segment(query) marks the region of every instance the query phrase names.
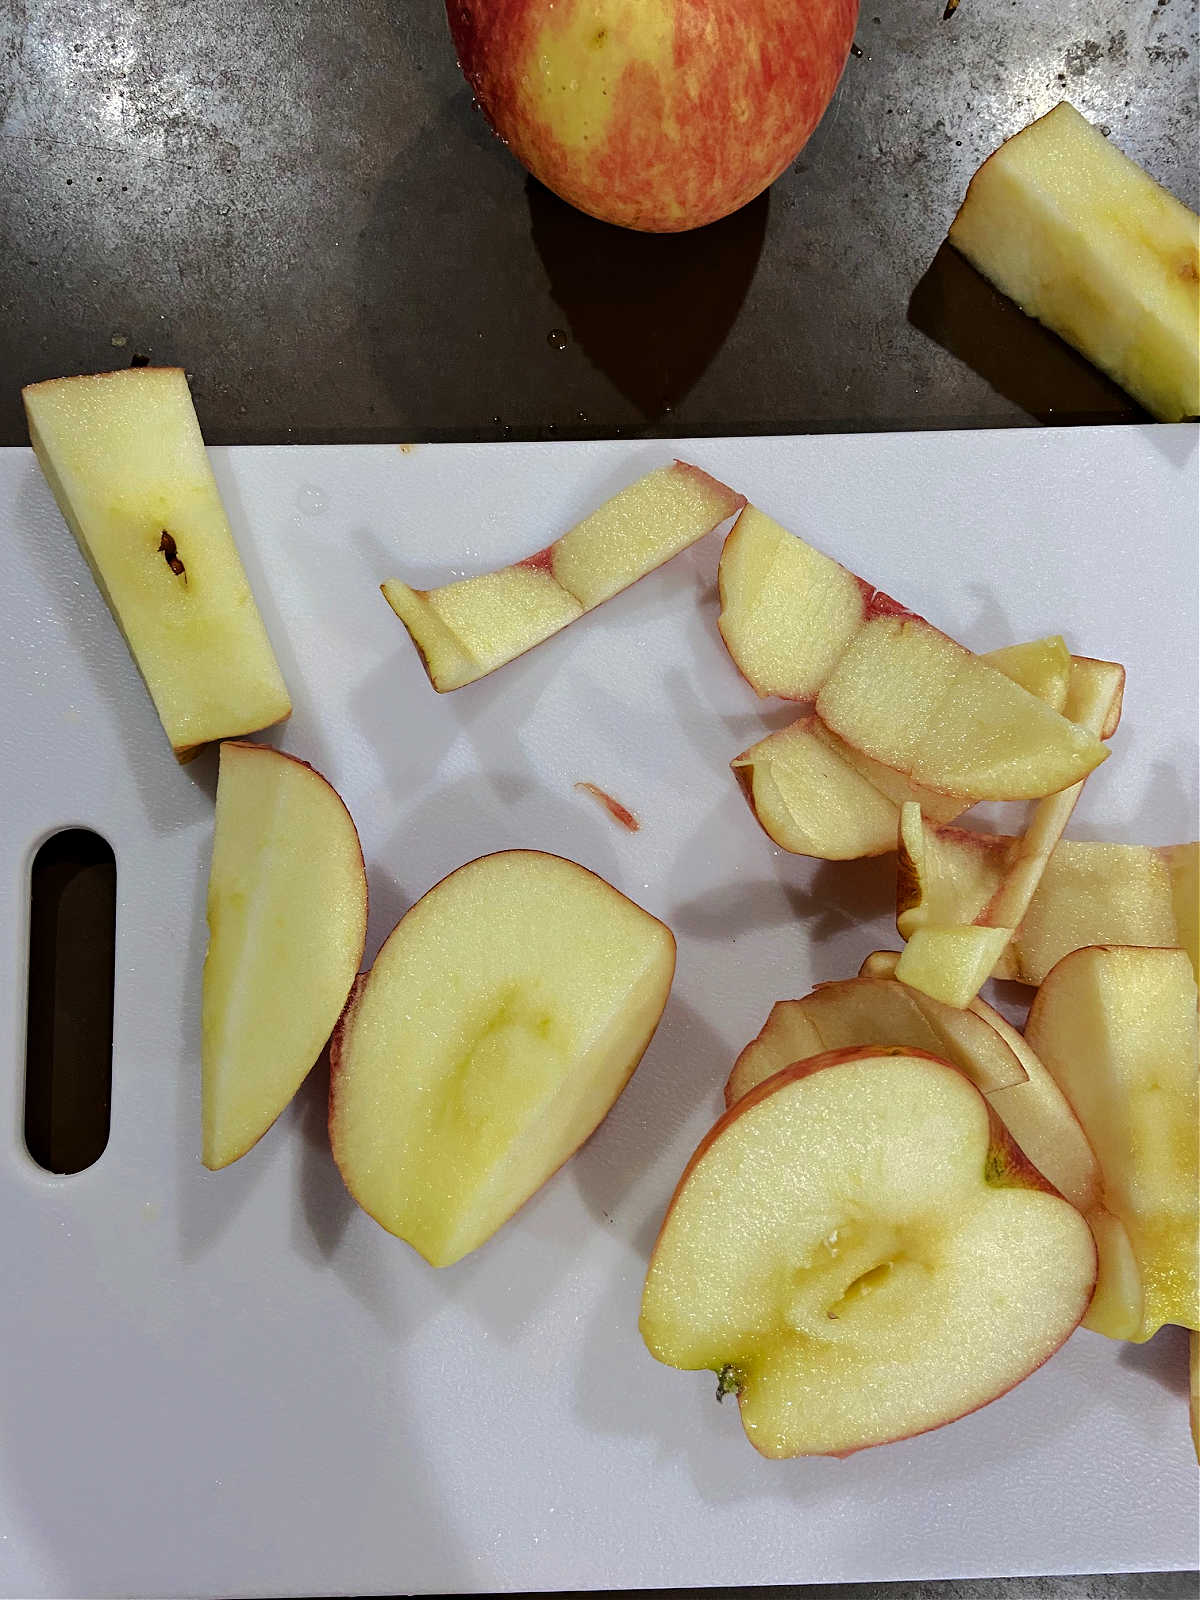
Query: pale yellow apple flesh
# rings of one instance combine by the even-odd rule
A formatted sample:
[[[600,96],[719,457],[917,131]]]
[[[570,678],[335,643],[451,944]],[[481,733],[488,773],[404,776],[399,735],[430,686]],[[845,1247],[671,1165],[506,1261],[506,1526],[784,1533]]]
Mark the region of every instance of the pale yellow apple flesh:
[[[1066,953],[1091,945],[1112,944],[1186,948],[1195,963],[1195,876],[1200,847],[1195,842],[1161,849],[1107,842],[1062,840],[1056,845],[1014,937],[990,975],[1037,985]],[[982,917],[1000,889],[1021,842],[1014,837],[931,826],[913,811],[902,817],[897,926],[909,940],[922,925],[961,925]]]
[[[431,889],[395,927],[343,1017],[331,1048],[330,1134],[334,1155],[349,1192],[367,1212],[438,1267],[453,1263],[485,1241],[592,1133],[628,1081],[657,1025],[672,982],[676,946],[668,928],[602,880],[572,862],[538,852],[515,850],[485,857],[464,866]]]
[[[748,1439],[765,1455],[841,1454],[926,1431],[990,1402],[1046,1361],[1077,1325],[1091,1296],[1096,1268],[1094,1243],[1085,1221],[1031,1169],[963,1074],[945,1062],[910,1052],[836,1052],[775,1074],[730,1108],[696,1151],[677,1188],[652,1255],[642,1300],[641,1332],[653,1356],[669,1365],[718,1373],[722,1391],[737,1392]]]
[[[1200,1189],[1197,1145],[1198,1099],[1197,990],[1189,960],[1181,950],[1089,946],[1064,957],[1049,974],[1034,999],[1026,1031],[1028,1041],[1069,1100],[1097,1156],[1103,1176],[1105,1205],[1126,1229],[1142,1279],[1141,1323],[1128,1337],[1146,1339],[1168,1321],[1195,1329],[1200,1323],[1200,1241],[1197,1218]]]
[[[207,742],[258,730],[288,717],[292,707],[238,553],[205,450],[183,370],[147,368],[46,381],[26,388],[23,395],[33,448],[52,491],[127,642],[176,754],[183,759]]]
[[[221,745],[213,851],[207,898],[209,944],[203,972],[202,1019],[203,1161],[215,1170],[239,1158],[267,1131],[317,1060],[343,1009],[361,962],[366,931],[367,883],[357,832],[344,804],[326,780],[304,763],[265,746],[228,742]]]
[[[1065,709],[1073,659],[1060,635],[1051,636],[999,648],[985,653],[982,659],[1060,713]]]
[[[1102,1180],[1098,1163],[1079,1122],[1064,1095],[1022,1035],[995,1009],[977,998],[964,1011],[945,1005],[938,1013],[943,1027],[950,1029],[954,1018],[971,1019],[985,1026],[999,1046],[1007,1050],[1022,1070],[1023,1078],[985,1091],[990,1106],[1029,1161],[1076,1209],[1089,1214],[1102,1202]],[[863,975],[887,978],[897,975],[899,957],[895,951],[873,952],[862,965]],[[937,1004],[914,990],[917,1003]],[[957,1062],[955,1057],[942,1050],[947,1059]]]
[[[407,628],[435,689],[444,692],[465,686],[519,656],[705,536],[744,505],[744,498],[696,467],[679,461],[651,472],[624,489],[545,549],[511,566],[428,590],[417,590],[395,578],[382,584],[383,594]]]
[[[991,1027],[974,1014],[943,1005],[889,977],[860,976],[852,979],[822,984],[802,999],[777,1001],[760,1033],[740,1054],[724,1089],[727,1108],[778,1070],[834,1049],[875,1046],[914,1049],[935,1055],[958,1067],[982,1093],[990,1097],[997,1090],[1026,1083],[1023,1063]]]
[[[1083,788],[1082,781],[1038,801],[1027,828],[1009,855],[1001,882],[974,924],[930,924],[914,928],[897,969],[901,980],[955,1006],[967,1006],[997,966],[1028,911],[1051,856],[1073,812]],[[1120,665],[1090,660],[1070,663],[1064,715],[1079,727],[1101,738],[1104,729],[1118,724],[1126,674]],[[911,811],[902,822],[901,837],[909,837],[914,826]]]
[[[1077,727],[1006,676],[919,618],[902,615],[873,616],[861,627],[816,696],[815,712],[845,741],[923,785],[974,800],[1038,798],[1078,782],[1105,758],[1107,752],[1096,735]]]
[[[976,173],[949,233],[950,241],[1003,293],[1067,341],[1162,420],[1171,421],[1200,414],[1200,220],[1065,101],[1003,144]]]

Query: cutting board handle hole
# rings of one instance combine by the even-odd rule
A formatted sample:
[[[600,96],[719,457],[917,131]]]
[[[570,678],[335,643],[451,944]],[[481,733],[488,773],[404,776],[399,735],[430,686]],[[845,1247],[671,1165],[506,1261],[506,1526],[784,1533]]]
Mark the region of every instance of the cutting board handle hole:
[[[113,850],[104,839],[90,830],[74,828],[53,834],[38,850],[31,868],[29,971],[27,1019],[24,1136],[29,1155],[44,1169],[57,1174],[75,1174],[95,1164],[107,1145],[110,1127],[115,958],[116,866]]]

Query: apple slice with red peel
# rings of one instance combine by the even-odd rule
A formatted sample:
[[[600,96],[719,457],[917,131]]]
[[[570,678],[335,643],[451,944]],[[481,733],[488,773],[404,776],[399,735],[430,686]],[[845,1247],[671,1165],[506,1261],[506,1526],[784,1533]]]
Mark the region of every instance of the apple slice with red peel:
[[[709,533],[746,503],[743,497],[698,468],[678,461],[639,478],[546,548],[511,566],[428,590],[417,590],[399,580],[386,580],[381,591],[408,630],[435,689],[442,692],[465,686],[521,655]]]
[[[724,1089],[727,1108],[778,1070],[831,1050],[858,1047],[897,1047],[931,1053],[958,1067],[984,1095],[1026,1082],[1024,1066],[1006,1042],[978,1016],[943,1005],[889,977],[863,977],[822,984],[802,999],[777,1001],[760,1033],[740,1054]]]
[[[816,696],[815,711],[846,742],[924,786],[975,801],[1039,798],[1080,781],[1108,755],[1100,739],[1051,709],[1005,675],[916,616],[900,613],[870,617],[855,635]]]
[[[433,1266],[450,1265],[484,1242],[595,1130],[636,1068],[665,1006],[674,971],[675,943],[668,928],[600,878],[571,862],[539,852],[515,849],[472,861],[438,883],[399,921],[338,1025],[331,1051],[330,1135],[335,1160],[354,1199],[385,1228],[411,1243]]]
[[[1198,1080],[1197,989],[1187,955],[1181,950],[1091,946],[1064,957],[1049,974],[1034,999],[1026,1031],[1028,1040],[1071,1104],[1097,1156],[1103,1176],[1105,1205],[1126,1228],[1142,1279],[1141,1323],[1131,1338],[1149,1338],[1164,1322],[1200,1327],[1200,1234],[1197,1213],[1200,1197],[1197,1142]]]
[[[1023,1036],[995,1009],[977,998],[964,1010],[944,1005],[938,1014],[949,1031],[953,1018],[972,1018],[983,1025],[1022,1068],[1023,1079],[985,1091],[991,1105],[1028,1159],[1061,1194],[1086,1214],[1102,1203],[1102,1179],[1097,1159],[1067,1099]],[[862,975],[891,979],[898,974],[899,952],[876,951],[863,962]],[[917,1003],[937,1004],[913,989]]]
[[[318,1058],[343,1009],[362,958],[367,922],[367,883],[357,832],[343,802],[323,777],[303,762],[262,745],[226,741],[221,745],[213,851],[207,901],[209,944],[203,972],[202,1013],[203,1151],[204,1165],[217,1170],[244,1155],[275,1121]]]
[[[763,1455],[843,1454],[928,1431],[994,1400],[1042,1364],[1076,1327],[1092,1295],[1097,1259],[1087,1223],[1025,1160],[979,1093],[955,1067],[917,1051],[837,1051],[776,1073],[734,1104],[707,1135],[680,1179],[652,1253],[639,1323],[650,1353],[668,1365],[718,1374],[718,1393],[737,1392],[746,1436]]]

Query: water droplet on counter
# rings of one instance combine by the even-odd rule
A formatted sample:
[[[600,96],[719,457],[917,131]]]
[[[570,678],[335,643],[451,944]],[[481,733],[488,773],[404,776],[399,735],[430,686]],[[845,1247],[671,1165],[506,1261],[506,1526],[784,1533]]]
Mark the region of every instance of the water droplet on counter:
[[[553,328],[547,335],[547,343],[554,349],[558,351],[566,350],[570,342],[568,334],[562,328]]]
[[[300,510],[308,515],[315,516],[323,514],[326,509],[326,497],[323,491],[315,486],[307,485],[300,488],[297,494],[297,504]]]

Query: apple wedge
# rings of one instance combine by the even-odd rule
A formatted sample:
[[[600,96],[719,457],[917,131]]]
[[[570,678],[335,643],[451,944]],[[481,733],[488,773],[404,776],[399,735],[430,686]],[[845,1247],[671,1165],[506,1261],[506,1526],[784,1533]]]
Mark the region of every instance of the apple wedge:
[[[285,1108],[329,1039],[358,972],[366,936],[367,884],[358,835],[347,809],[328,782],[304,762],[264,746],[229,741],[221,745],[213,849],[207,900],[209,943],[203,972],[202,1015],[203,1161],[211,1169],[224,1167],[247,1152]]]
[[[1029,909],[1048,862],[1074,810],[1083,787],[1081,782],[1037,802],[1028,826],[1008,858],[1002,880],[980,915],[971,924],[919,926],[913,931],[897,968],[900,979],[952,1005],[966,1006],[995,969]],[[1119,664],[1089,660],[1071,663],[1064,714],[1077,726],[1099,737],[1119,722],[1126,672]],[[901,838],[912,832],[912,813],[902,819]]]
[[[678,461],[638,479],[545,549],[509,567],[427,590],[417,590],[399,580],[386,580],[381,591],[408,630],[434,687],[441,693],[465,686],[521,655],[705,536],[745,504],[744,498],[698,468]]]
[[[288,694],[239,556],[209,463],[183,370],[150,367],[39,382],[22,390],[32,445],[53,494],[134,657],[176,755],[184,760],[207,742],[252,732],[285,719],[291,710]]]
[[[1064,955],[1089,945],[1112,944],[1186,948],[1195,965],[1196,894],[1193,888],[1200,848],[1195,842],[1158,849],[1137,845],[1063,839],[1058,842],[1017,931],[990,975],[1037,985]],[[913,812],[902,818],[897,925],[906,938],[924,924],[956,925],[982,918],[1001,887],[1021,841],[1011,837],[931,825]]]
[[[902,804],[916,802],[927,819],[939,824],[949,823],[965,809],[968,801],[923,787],[845,743],[812,713],[762,739],[734,759],[731,766],[757,820],[774,843],[790,852],[829,860],[856,859],[895,851]],[[982,658],[1058,711],[1064,707],[1072,660],[1060,635],[992,651]]]
[[[1003,293],[1081,352],[1161,420],[1172,421],[1200,414],[1200,219],[1116,147],[1069,104],[1064,101],[1001,146],[975,174],[949,232],[950,242]]]
[[[668,1365],[718,1374],[718,1393],[736,1392],[750,1443],[767,1457],[847,1453],[927,1431],[992,1401],[1042,1364],[1067,1338],[1086,1310],[1096,1275],[1095,1247],[1086,1222],[1028,1165],[980,1094],[955,1067],[921,1052],[874,1049],[833,1052],[776,1073],[735,1103],[704,1139],[680,1179],[651,1256],[639,1324],[650,1353]]]
[[[987,1023],[969,1012],[947,1007],[888,977],[860,976],[853,979],[822,984],[802,999],[777,1001],[760,1033],[740,1054],[724,1089],[727,1108],[770,1076],[788,1066],[836,1049],[879,1046],[912,1049],[938,1056],[957,1066],[986,1097],[1003,1088],[1024,1084],[1027,1074],[1016,1054]]]
[[[1128,1337],[1144,1341],[1167,1322],[1200,1327],[1200,1237],[1197,1218],[1200,1190],[1197,1145],[1198,1083],[1197,991],[1189,960],[1181,950],[1090,946],[1062,958],[1035,995],[1025,1036],[1071,1104],[1095,1152],[1103,1177],[1105,1205],[1126,1229],[1141,1278],[1141,1323]]]
[[[434,1266],[450,1265],[483,1243],[594,1131],[631,1076],[659,1021],[673,978],[676,945],[667,927],[585,868],[539,851],[511,850],[472,861],[437,884],[405,915],[385,943],[338,1025],[331,1051],[330,1133],[334,1156],[351,1196],[386,1229],[406,1240]]]

